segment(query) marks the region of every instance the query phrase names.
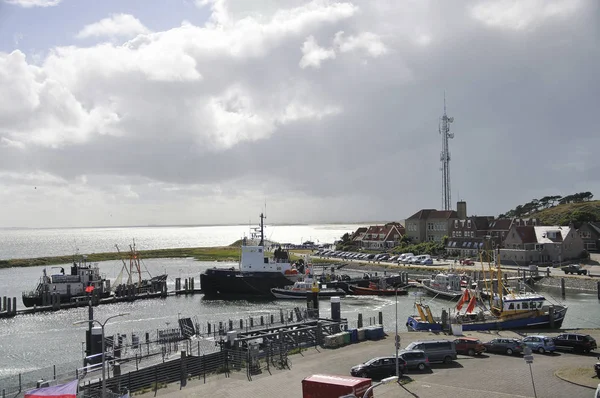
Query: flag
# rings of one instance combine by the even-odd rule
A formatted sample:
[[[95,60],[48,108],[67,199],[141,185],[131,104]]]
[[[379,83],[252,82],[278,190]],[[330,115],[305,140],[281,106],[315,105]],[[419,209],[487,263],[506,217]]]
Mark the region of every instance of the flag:
[[[76,398],[78,385],[78,380],[74,380],[68,383],[59,385],[35,389],[30,390],[24,393],[24,398],[39,398],[44,397],[67,398]]]
[[[468,306],[466,310],[466,313],[470,313],[474,310],[476,303],[476,296],[473,296],[470,301]]]
[[[456,307],[457,311],[460,311],[462,308],[464,303],[468,301],[469,301],[469,291],[467,290],[465,290],[458,303]]]
[[[85,292],[90,293],[94,290],[94,286],[90,285],[91,286],[88,286],[85,288]]]

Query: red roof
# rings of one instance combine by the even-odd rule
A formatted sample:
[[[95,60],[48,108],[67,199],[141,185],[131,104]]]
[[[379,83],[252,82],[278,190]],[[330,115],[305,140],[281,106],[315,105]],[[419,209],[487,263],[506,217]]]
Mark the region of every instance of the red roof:
[[[537,243],[537,240],[535,230],[533,226],[516,226],[515,229],[521,240],[524,244],[529,243]]]
[[[404,228],[399,228],[394,225],[387,224],[383,226],[370,226],[365,233],[362,240],[365,241],[393,241],[397,239],[393,237],[394,233],[402,236],[404,232]],[[374,234],[376,236],[370,236]],[[384,237],[380,237],[381,234]]]

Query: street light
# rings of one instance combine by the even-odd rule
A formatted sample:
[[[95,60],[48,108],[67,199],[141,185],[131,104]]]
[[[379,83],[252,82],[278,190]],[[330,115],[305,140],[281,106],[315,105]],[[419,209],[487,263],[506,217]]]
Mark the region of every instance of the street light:
[[[379,383],[374,384],[368,388],[365,392],[363,396],[363,398],[367,398],[372,390],[377,387],[381,385],[388,384],[392,382],[394,382],[398,380],[398,376],[393,376],[386,378],[382,379]]]
[[[395,307],[395,355],[396,377],[398,378],[400,377],[399,364],[399,355],[400,337],[398,333],[398,288],[396,288]]]
[[[532,369],[533,358],[532,354],[532,350],[529,346],[525,346],[524,350],[523,351],[524,356],[523,357],[525,361],[529,366],[532,384],[534,393],[534,397],[537,398],[537,395],[533,376]]]
[[[122,316],[128,315],[130,313],[119,313],[119,314],[108,317],[103,323],[95,319],[78,321],[73,323],[75,325],[87,323],[97,323],[101,328],[101,346],[102,354],[101,352],[102,372],[102,398],[106,398],[106,392],[105,369],[105,337],[104,328],[107,322],[111,319]]]

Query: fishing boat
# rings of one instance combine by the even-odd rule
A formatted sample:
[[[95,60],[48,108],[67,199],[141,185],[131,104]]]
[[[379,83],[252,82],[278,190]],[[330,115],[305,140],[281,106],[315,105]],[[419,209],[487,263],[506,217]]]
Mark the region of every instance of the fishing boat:
[[[537,329],[548,328],[560,328],[565,318],[568,307],[563,305],[547,303],[544,296],[534,292],[522,290],[526,288],[525,284],[517,290],[504,285],[498,252],[496,256],[495,266],[489,269],[490,277],[486,284],[486,290],[489,294],[488,300],[484,300],[477,290],[467,289],[462,293],[453,313],[448,316],[434,317],[428,305],[420,303],[415,303],[418,314],[409,316],[406,325],[409,331],[441,331],[449,326],[449,324],[458,325],[465,331],[505,330],[533,328]],[[464,312],[461,311],[466,302],[468,304]]]
[[[130,249],[129,256],[129,264],[122,258],[121,260],[123,265],[119,274],[112,285],[112,291],[116,292],[122,285],[127,286],[133,286],[134,290],[134,295],[159,292],[164,288],[163,285],[166,281],[168,276],[166,273],[154,276],[152,276],[146,266],[141,261],[140,255],[136,248],[135,240],[134,239],[132,245],[129,245]],[[115,245],[117,252],[121,253],[117,244]],[[127,275],[127,280],[122,280],[125,274]],[[147,274],[146,278],[142,277]]]
[[[463,294],[463,290],[461,286],[461,276],[453,273],[443,273],[436,274],[433,278],[422,280],[422,287],[429,293],[435,296],[451,299],[457,299]]]
[[[200,275],[201,289],[205,299],[224,299],[269,298],[273,297],[271,289],[292,285],[302,276],[303,268],[303,263],[294,264],[290,261],[288,252],[279,248],[274,251],[272,259],[267,256],[264,243],[264,215],[260,213],[260,228],[255,228],[251,239],[259,236],[260,240],[257,245],[249,245],[248,239],[243,239],[241,249],[241,257],[237,268],[214,268],[208,269]]]
[[[296,281],[293,285],[282,288],[272,288],[270,293],[278,299],[306,299],[308,293],[317,292],[319,298],[338,297],[344,297],[346,294],[344,290],[337,288],[327,288],[325,284],[321,288],[317,281],[312,279],[310,276],[300,281]]]
[[[397,288],[381,286],[373,282],[371,282],[368,287],[363,287],[355,285],[350,285],[349,288],[350,294],[357,295],[367,295],[386,296],[405,295],[409,294],[407,290],[401,288]]]
[[[51,305],[51,295],[59,295],[59,303],[66,303],[81,298],[90,297],[93,293],[96,297],[103,298],[108,297],[110,293],[110,282],[101,276],[97,263],[92,264],[87,262],[87,255],[82,255],[79,261],[74,260],[69,272],[65,273],[64,267],[51,267],[51,272],[49,276],[46,268],[43,270],[43,274],[35,290],[22,293],[22,300],[25,307],[42,306]]]

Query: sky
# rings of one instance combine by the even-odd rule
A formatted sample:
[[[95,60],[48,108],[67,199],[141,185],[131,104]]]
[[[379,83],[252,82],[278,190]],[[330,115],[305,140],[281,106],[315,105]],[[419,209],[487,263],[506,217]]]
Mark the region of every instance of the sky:
[[[454,138],[450,141],[452,202],[466,200],[469,215],[497,215],[535,198],[586,191],[600,195],[600,119],[600,9],[596,0],[475,0],[471,1],[387,0],[154,0],[0,0],[0,227],[59,227],[246,223],[266,208],[269,223],[314,223],[404,219],[423,208],[442,208],[439,122],[444,110],[444,92]]]

